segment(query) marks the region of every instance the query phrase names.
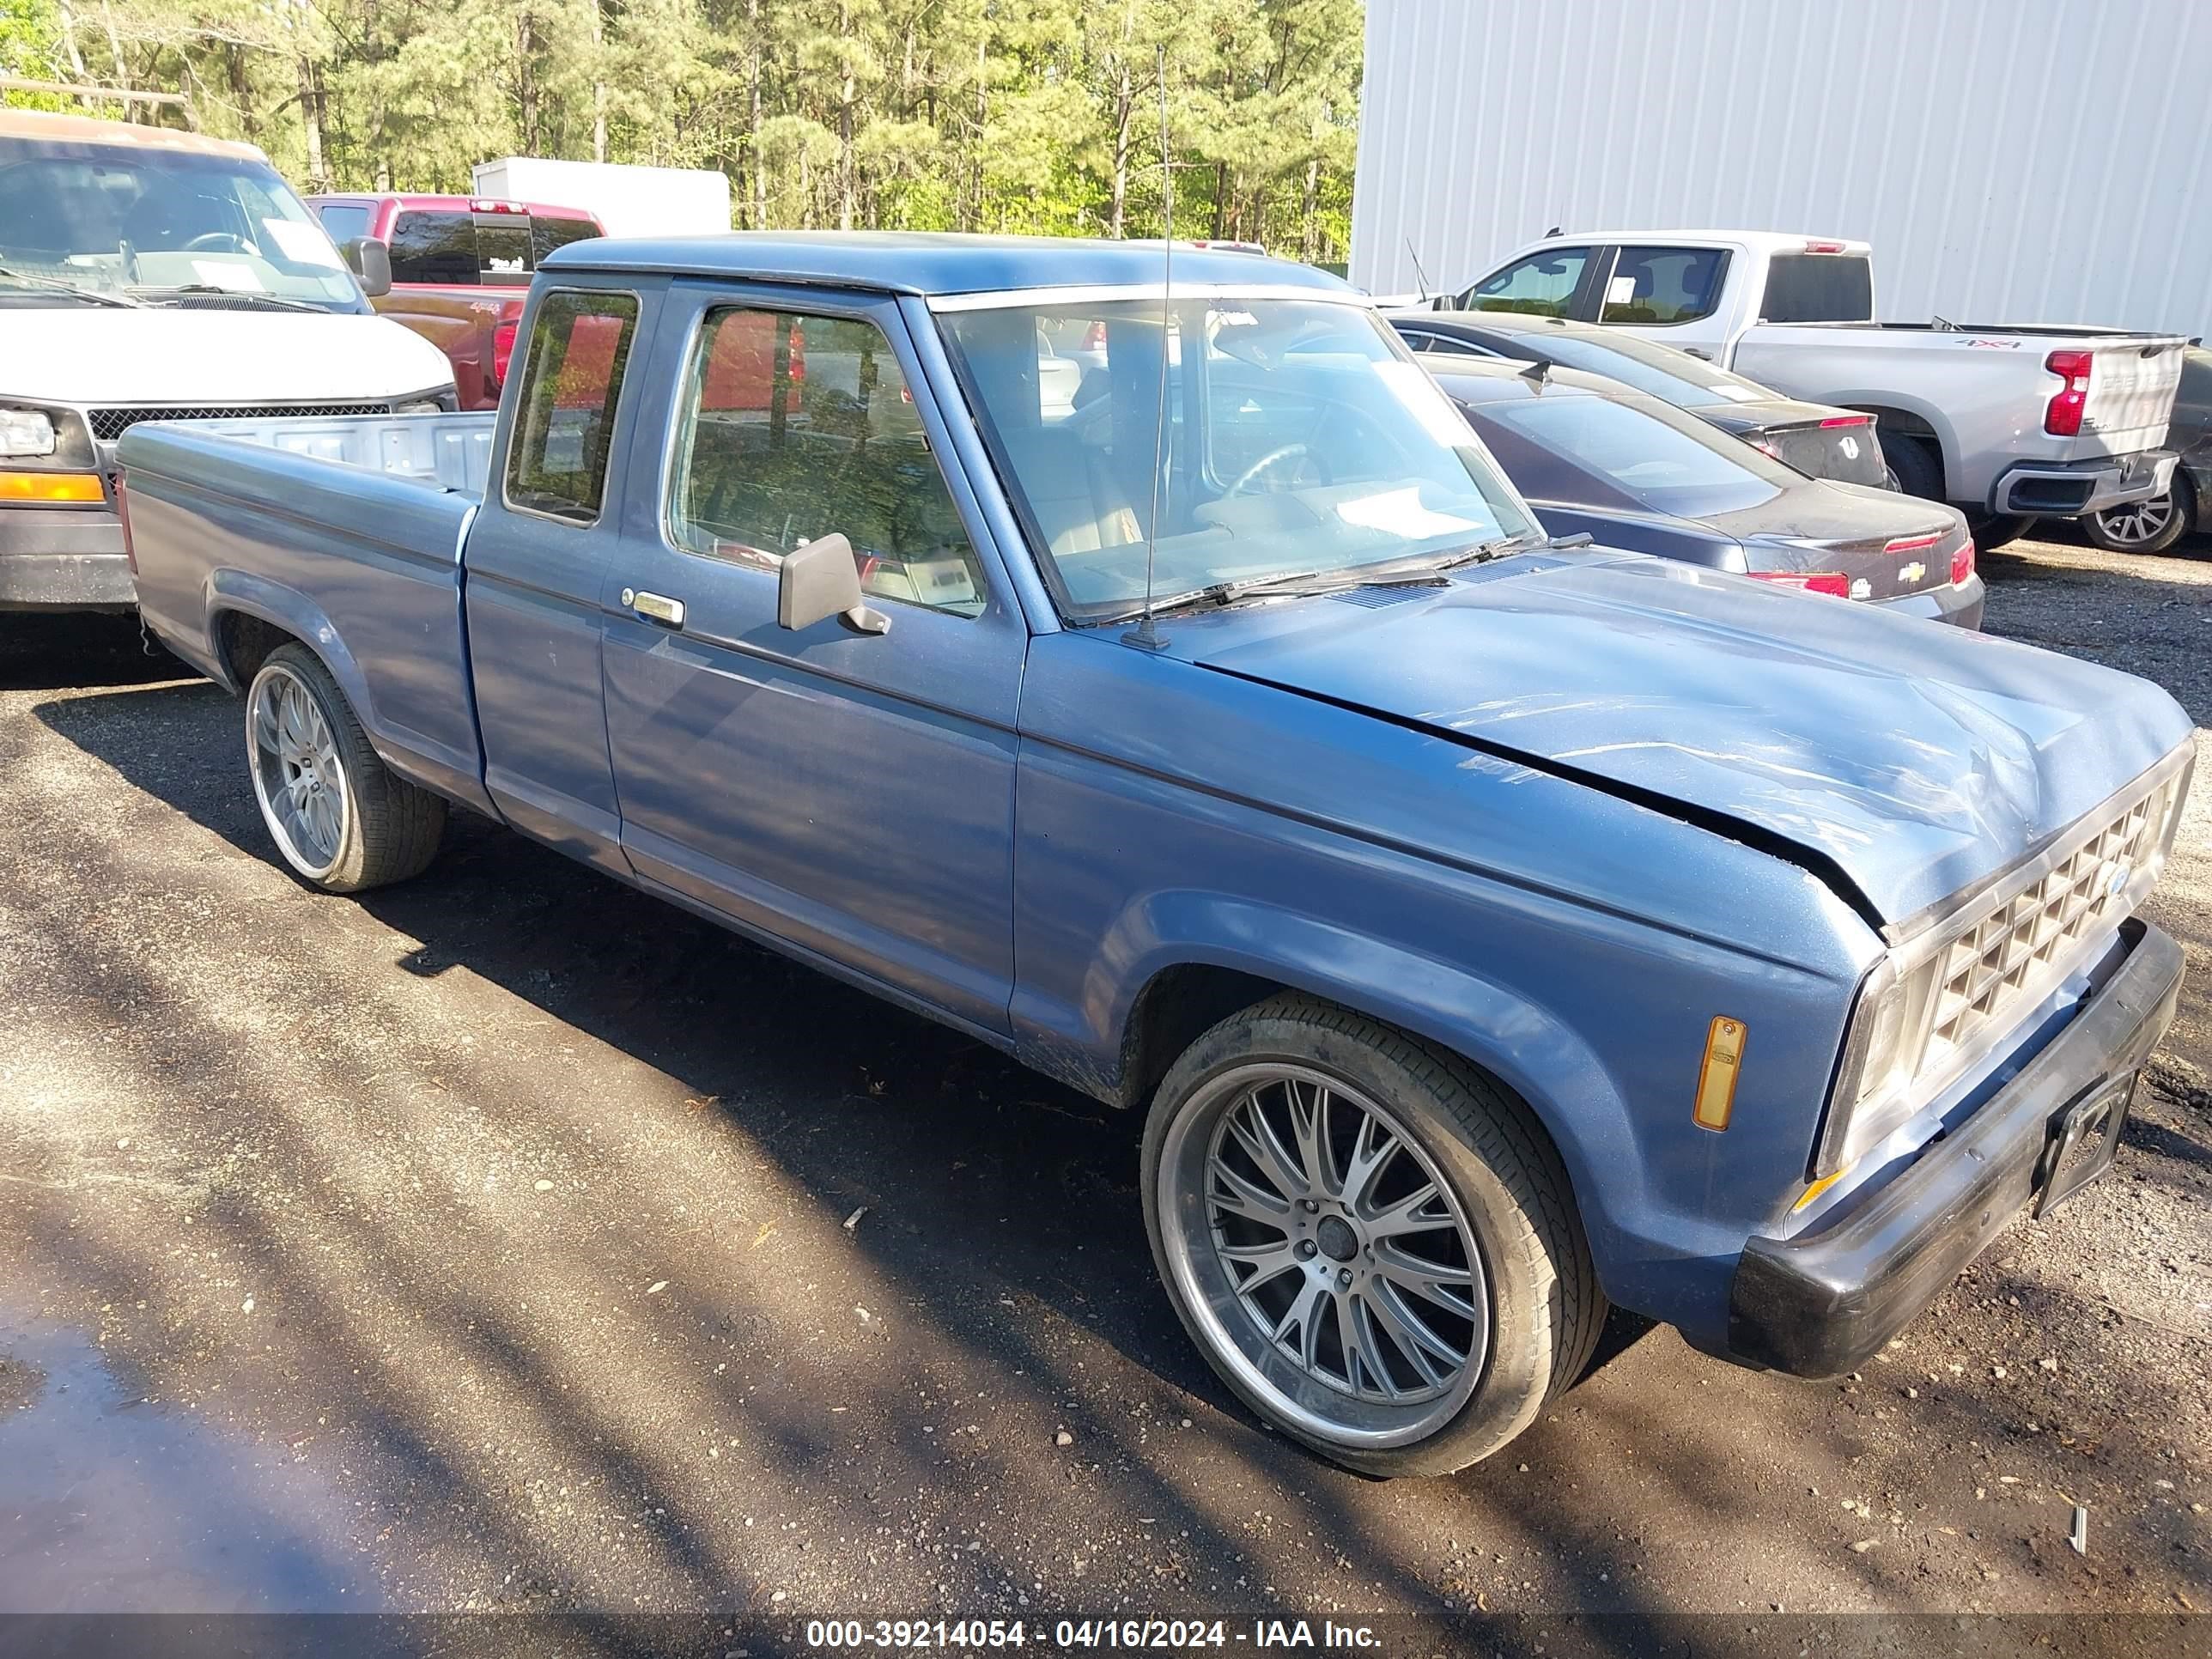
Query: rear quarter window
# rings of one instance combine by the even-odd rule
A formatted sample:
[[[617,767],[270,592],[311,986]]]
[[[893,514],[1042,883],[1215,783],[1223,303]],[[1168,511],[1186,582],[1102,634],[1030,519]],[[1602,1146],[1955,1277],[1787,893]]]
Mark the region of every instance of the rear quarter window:
[[[414,210],[398,214],[389,244],[393,282],[428,285],[474,286],[480,281],[475,223],[466,213]]]
[[[321,204],[315,210],[326,233],[335,243],[342,245],[347,241],[368,236],[370,233],[371,210],[367,205],[347,204]]]
[[[531,221],[531,235],[534,259],[541,261],[555,250],[571,242],[597,237],[602,234],[595,224],[586,220],[534,216]]]
[[[1759,314],[1762,320],[1775,323],[1858,322],[1873,320],[1871,262],[1867,257],[1801,253],[1778,255],[1771,259]]]

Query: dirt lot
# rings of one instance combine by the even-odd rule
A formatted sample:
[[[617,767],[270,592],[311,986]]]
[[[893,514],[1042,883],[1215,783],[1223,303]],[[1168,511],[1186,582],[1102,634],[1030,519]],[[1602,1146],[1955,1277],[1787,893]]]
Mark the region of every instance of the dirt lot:
[[[2047,1225],[2016,1227],[1863,1376],[1817,1386],[1733,1370],[1617,1316],[1598,1370],[1504,1456],[1455,1480],[1381,1486],[1332,1471],[1260,1430],[1202,1368],[1156,1290],[1138,1213],[1134,1121],[1060,1091],[979,1047],[750,947],[483,823],[458,819],[428,877],[360,902],[312,895],[275,865],[245,784],[234,702],[140,652],[132,626],[0,623],[0,1611],[514,1610],[555,1616],[576,1651],[651,1645],[756,1654],[800,1649],[807,1618],[1222,1616],[1238,1646],[1255,1617],[1370,1623],[1394,1651],[1649,1651],[1649,1620],[1714,1614],[1697,1647],[1832,1648],[1850,1622],[1802,1623],[1805,1613],[2181,1614],[2212,1602],[2212,791],[2200,781],[2181,850],[2149,913],[2188,943],[2193,977],[2115,1172]],[[2128,560],[2039,543],[1989,556],[1990,629],[2148,674],[2212,726],[2212,558]],[[2205,1622],[2134,1619],[2094,1627],[2133,1651],[2203,1650]],[[2081,1645],[2084,1626],[1969,1627],[1980,1651],[2002,1631]],[[2087,1556],[2066,1542],[2075,1503],[2089,1510]],[[672,1614],[650,1639],[611,1615]]]

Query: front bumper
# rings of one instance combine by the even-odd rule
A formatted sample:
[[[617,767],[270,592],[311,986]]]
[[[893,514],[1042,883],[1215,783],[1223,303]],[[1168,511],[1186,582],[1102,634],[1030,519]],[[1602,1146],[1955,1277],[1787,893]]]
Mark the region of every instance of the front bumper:
[[[2075,462],[2021,462],[2000,475],[1990,490],[1990,510],[1997,516],[2076,517],[2161,495],[2169,488],[2178,457],[2173,451],[2159,449]]]
[[[1832,1376],[1857,1368],[1930,1302],[2027,1205],[2040,1215],[2102,1171],[2114,1154],[2137,1076],[2173,1017],[2183,972],[2183,952],[2169,936],[2137,921],[2122,927],[2127,954],[2064,1029],[1956,1131],[1926,1149],[1914,1164],[1834,1225],[1795,1240],[1754,1237],[1746,1247],[1731,1283],[1729,1348],[1736,1358],[1802,1376]]]
[[[1944,585],[1931,589],[1877,602],[1886,613],[1914,617],[1975,630],[1980,628],[1985,606],[1986,589],[1981,575],[1973,573],[1962,583]]]
[[[125,611],[136,605],[135,584],[125,549],[120,522],[112,510],[90,505],[82,507],[0,507],[0,611],[83,609]]]

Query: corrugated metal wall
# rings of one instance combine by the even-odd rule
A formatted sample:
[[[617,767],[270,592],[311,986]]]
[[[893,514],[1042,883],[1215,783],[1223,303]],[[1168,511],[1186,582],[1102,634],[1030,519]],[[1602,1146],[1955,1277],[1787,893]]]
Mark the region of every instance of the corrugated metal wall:
[[[1886,320],[2101,323],[2212,334],[2212,0],[1368,0],[1367,51],[1353,214],[1351,279],[1376,293],[1413,289],[1415,250],[1434,288],[1461,285],[1548,228],[1753,228],[1860,237],[1875,244],[1878,306]]]

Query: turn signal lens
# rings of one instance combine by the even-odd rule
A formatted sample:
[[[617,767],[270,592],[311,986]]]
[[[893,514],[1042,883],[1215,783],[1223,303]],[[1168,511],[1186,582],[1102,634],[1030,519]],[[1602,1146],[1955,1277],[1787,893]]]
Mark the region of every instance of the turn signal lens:
[[[62,472],[0,471],[0,503],[37,504],[99,504],[106,501],[100,478],[97,474]]]
[[[1849,598],[1849,578],[1842,573],[1750,572],[1753,579],[1782,586],[1839,598]]]
[[[1729,1126],[1747,1030],[1743,1022],[1725,1016],[1715,1018],[1711,1024],[1693,1109],[1693,1121],[1702,1128],[1716,1132],[1724,1131]]]
[[[1950,568],[1950,580],[1953,585],[1961,584],[1974,574],[1976,556],[1976,545],[1968,538],[1953,553]]]

